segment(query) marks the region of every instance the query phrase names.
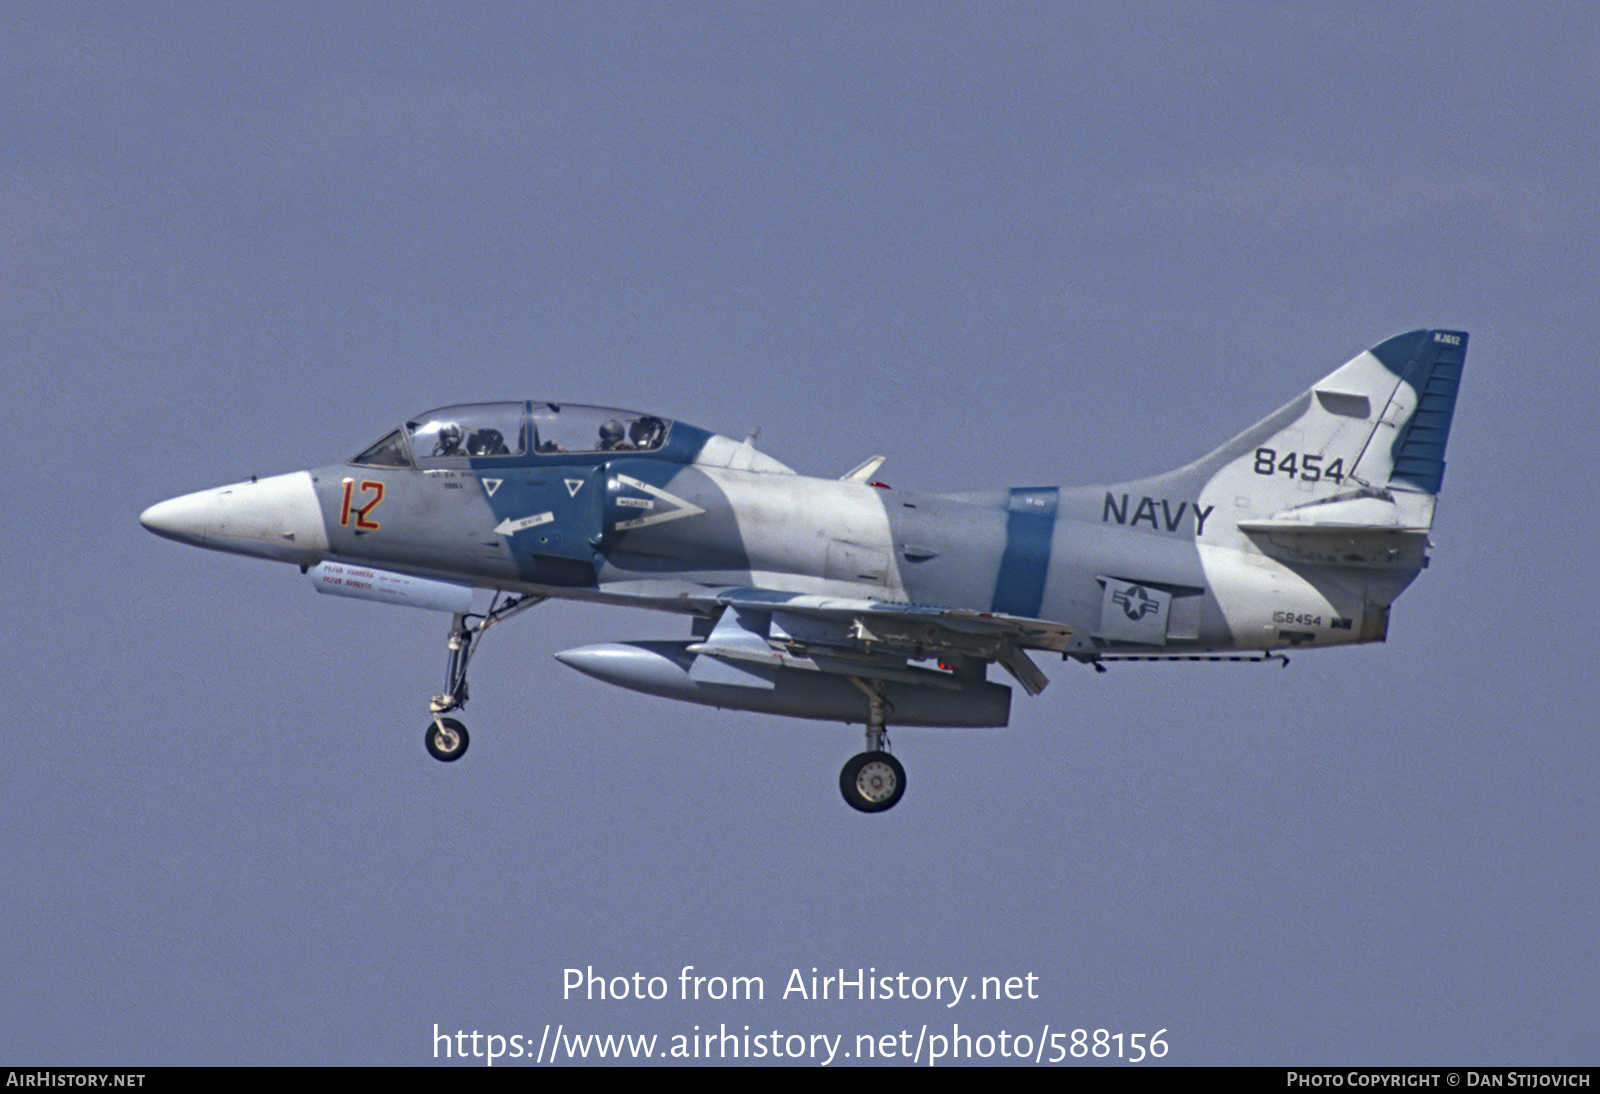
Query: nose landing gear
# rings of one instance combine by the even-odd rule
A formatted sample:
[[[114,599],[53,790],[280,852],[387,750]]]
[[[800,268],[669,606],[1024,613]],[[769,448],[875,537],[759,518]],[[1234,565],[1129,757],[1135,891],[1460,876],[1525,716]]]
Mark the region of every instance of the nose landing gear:
[[[465,726],[460,720],[443,715],[464,708],[469,696],[467,669],[473,652],[489,627],[543,601],[543,596],[510,596],[501,604],[502,594],[497,592],[486,614],[458,613],[454,615],[448,640],[447,680],[444,694],[431,698],[430,709],[433,716],[425,731],[425,747],[433,757],[442,762],[453,762],[465,754],[471,740]]]

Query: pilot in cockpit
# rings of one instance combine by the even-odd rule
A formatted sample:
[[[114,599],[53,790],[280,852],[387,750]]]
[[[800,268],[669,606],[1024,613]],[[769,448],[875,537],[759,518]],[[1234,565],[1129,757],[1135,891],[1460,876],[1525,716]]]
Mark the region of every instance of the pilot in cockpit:
[[[467,449],[470,454],[476,456],[497,456],[510,454],[503,435],[499,430],[486,427],[475,430],[468,440]]]
[[[600,450],[605,451],[630,451],[635,450],[635,445],[626,439],[626,433],[621,423],[615,419],[610,419],[603,423],[599,429]]]
[[[652,448],[658,443],[662,424],[660,419],[650,416],[645,416],[634,421],[629,428],[629,437],[632,447],[638,450],[644,450]]]
[[[458,424],[453,422],[444,424],[440,427],[437,440],[432,453],[433,456],[451,456],[464,454],[461,447],[463,432]]]

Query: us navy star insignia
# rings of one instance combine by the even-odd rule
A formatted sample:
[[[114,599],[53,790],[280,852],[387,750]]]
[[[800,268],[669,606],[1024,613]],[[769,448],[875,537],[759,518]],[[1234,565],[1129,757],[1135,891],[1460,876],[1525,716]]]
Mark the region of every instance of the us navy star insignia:
[[[1147,614],[1158,609],[1158,602],[1148,594],[1144,588],[1134,584],[1129,589],[1115,593],[1113,599],[1124,611],[1130,620],[1140,620]]]

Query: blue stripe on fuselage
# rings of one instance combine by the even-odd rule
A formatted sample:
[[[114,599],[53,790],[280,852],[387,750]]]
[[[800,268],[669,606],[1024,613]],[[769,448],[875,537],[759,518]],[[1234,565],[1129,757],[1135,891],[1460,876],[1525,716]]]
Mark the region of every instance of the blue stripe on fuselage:
[[[1058,488],[1015,488],[1010,491],[1006,529],[1006,541],[992,600],[992,610],[1025,617],[1037,617],[1042,603],[1051,552],[1051,542],[1058,509]]]

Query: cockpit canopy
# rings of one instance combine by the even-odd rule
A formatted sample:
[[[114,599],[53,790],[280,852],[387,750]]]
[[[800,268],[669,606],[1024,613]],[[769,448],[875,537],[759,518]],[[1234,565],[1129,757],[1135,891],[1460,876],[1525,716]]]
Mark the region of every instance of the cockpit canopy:
[[[674,423],[659,417],[621,409],[572,404],[517,402],[454,405],[429,411],[412,419],[354,458],[353,463],[382,466],[412,466],[418,462],[480,458],[612,453],[649,453],[663,448]]]

